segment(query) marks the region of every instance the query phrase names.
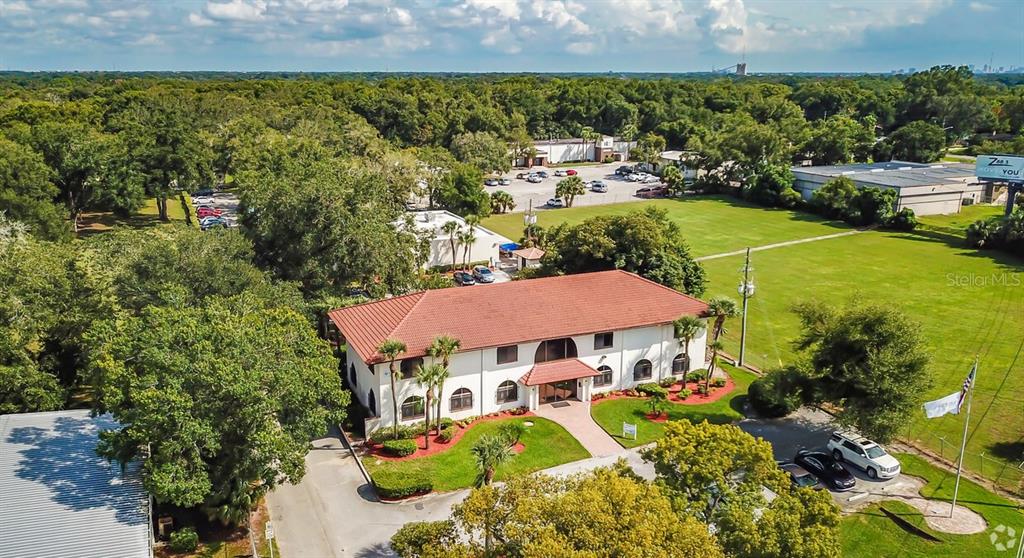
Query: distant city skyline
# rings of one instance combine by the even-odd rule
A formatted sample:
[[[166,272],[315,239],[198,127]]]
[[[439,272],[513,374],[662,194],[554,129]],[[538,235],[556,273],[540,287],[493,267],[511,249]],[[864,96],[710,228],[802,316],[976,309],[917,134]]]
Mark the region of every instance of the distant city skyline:
[[[726,68],[745,60],[749,72],[888,72],[943,64],[970,65],[977,71],[1024,66],[1024,1],[911,0],[892,2],[721,0],[631,0],[591,2],[576,0],[461,0],[457,1],[337,0],[0,0],[0,68],[7,70],[230,71],[625,72],[692,72]]]

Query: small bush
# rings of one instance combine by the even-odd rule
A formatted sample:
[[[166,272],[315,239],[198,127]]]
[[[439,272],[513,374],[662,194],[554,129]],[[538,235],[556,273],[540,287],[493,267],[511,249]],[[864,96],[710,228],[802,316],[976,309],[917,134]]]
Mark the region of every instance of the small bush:
[[[499,435],[506,441],[509,446],[512,446],[519,442],[522,436],[526,431],[525,425],[519,421],[511,421],[500,424],[499,431]]]
[[[723,387],[725,386],[727,382],[725,378],[719,378],[713,378],[711,382],[712,386],[715,387]]]
[[[889,219],[886,225],[887,227],[902,231],[912,231],[917,227],[918,221],[914,212],[911,208],[903,208]]]
[[[455,422],[452,418],[448,417],[444,417],[439,420],[441,430],[453,426]]]
[[[768,417],[780,417],[788,415],[800,407],[803,403],[806,378],[800,371],[794,368],[786,368],[772,371],[751,383],[748,392],[748,397],[751,404],[761,415]]]
[[[529,410],[526,406],[522,406],[510,410],[509,413],[515,416],[520,416],[526,414]]]
[[[704,384],[699,384],[697,388],[697,392],[701,395],[707,395],[708,393],[708,387]]]
[[[647,396],[663,395],[667,395],[667,390],[663,387],[656,383],[645,383],[636,386],[635,389],[638,392]]]
[[[437,442],[442,443],[447,443],[451,441],[454,437],[456,431],[454,425],[452,425],[445,428],[442,428],[436,439]]]
[[[189,553],[193,552],[197,549],[199,540],[196,531],[191,527],[186,527],[170,533],[169,548],[176,553]]]
[[[425,549],[446,547],[457,541],[457,534],[453,520],[443,520],[441,521],[419,522],[407,523],[397,531],[390,541],[392,549],[400,558],[419,558]]]
[[[402,498],[419,494],[425,494],[434,489],[431,479],[424,473],[417,471],[410,471],[394,468],[379,468],[373,475],[373,482],[380,496],[386,498]]]
[[[596,393],[591,396],[591,401],[595,401],[603,399],[606,395],[605,393]]]
[[[660,386],[664,388],[669,388],[677,383],[677,379],[673,377],[662,379],[659,383]]]
[[[687,373],[686,377],[686,381],[691,382],[697,382],[702,381],[705,377],[707,373],[707,369],[699,369]]]
[[[685,399],[692,395],[692,390],[688,389],[683,389],[678,392],[678,398],[683,399]]]
[[[390,455],[401,457],[407,456],[413,454],[418,448],[417,443],[413,440],[404,439],[400,440],[388,440],[383,443],[383,448],[384,452]]]
[[[422,422],[414,425],[399,425],[399,439],[411,439],[422,435],[424,431],[424,426]],[[369,440],[373,443],[378,445],[390,440],[394,440],[394,430],[392,426],[389,426],[378,429],[369,436]]]

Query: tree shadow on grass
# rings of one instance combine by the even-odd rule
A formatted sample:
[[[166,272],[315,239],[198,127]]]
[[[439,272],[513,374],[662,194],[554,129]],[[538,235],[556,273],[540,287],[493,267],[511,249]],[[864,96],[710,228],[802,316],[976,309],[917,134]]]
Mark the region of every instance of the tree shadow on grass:
[[[988,450],[994,456],[1008,461],[1014,465],[1018,465],[1024,462],[1024,438],[1015,442],[998,442],[988,446]]]

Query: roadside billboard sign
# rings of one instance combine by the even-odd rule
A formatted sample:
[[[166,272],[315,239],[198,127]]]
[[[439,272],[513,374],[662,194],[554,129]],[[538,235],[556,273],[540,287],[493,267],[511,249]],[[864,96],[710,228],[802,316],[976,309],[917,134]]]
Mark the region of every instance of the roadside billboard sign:
[[[978,178],[984,180],[991,180],[1020,182],[1024,181],[1024,157],[1007,155],[981,155],[976,158],[976,173]]]

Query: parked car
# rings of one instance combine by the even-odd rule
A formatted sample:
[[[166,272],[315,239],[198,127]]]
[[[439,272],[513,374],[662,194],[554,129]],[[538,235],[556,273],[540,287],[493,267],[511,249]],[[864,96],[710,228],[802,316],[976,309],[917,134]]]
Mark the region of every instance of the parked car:
[[[406,211],[417,211],[419,208],[416,202],[410,201],[406,201],[405,206]]]
[[[605,193],[609,190],[607,186],[602,180],[596,180],[590,183],[590,188],[592,192],[599,193]]]
[[[505,186],[511,185],[512,182],[510,178],[505,177],[507,178],[503,178],[499,179],[500,185]]]
[[[473,278],[480,283],[493,283],[495,279],[494,273],[486,266],[479,265],[474,267],[472,271]]]
[[[550,175],[545,171],[541,170],[542,171],[538,171],[536,174],[542,178],[546,178]]]
[[[836,491],[847,491],[854,488],[856,481],[852,474],[847,470],[829,454],[822,452],[813,452],[802,449],[792,461],[816,477],[827,487]]]
[[[642,198],[649,198],[662,197],[667,195],[668,191],[667,187],[663,186],[646,186],[636,190],[635,195]]]
[[[546,205],[552,208],[563,208],[565,203],[559,198],[555,197],[547,200]]]
[[[192,198],[192,203],[195,205],[211,204],[215,202],[214,198],[211,196],[197,196]]]
[[[520,172],[521,173],[517,173],[515,176],[516,179],[526,179],[529,175],[528,173]]]
[[[811,488],[817,490],[825,488],[815,476],[800,466],[794,463],[782,463],[778,466],[788,474],[794,487],[801,488],[799,487]]]
[[[899,475],[901,467],[899,462],[876,443],[858,434],[850,432],[837,432],[832,434],[827,445],[836,461],[844,461],[864,470],[868,477],[872,479],[881,478],[888,479]]]
[[[485,186],[493,187],[499,185],[499,180],[494,178],[489,178],[484,181]]]
[[[647,183],[657,183],[661,181],[660,177],[652,175],[649,175],[644,178],[644,182]]]
[[[538,183],[542,182],[543,178],[540,176],[535,174],[531,174],[527,179],[528,182],[533,183]]]
[[[615,175],[620,176],[626,176],[633,173],[633,168],[627,165],[619,166],[615,171]]]
[[[578,174],[576,170],[573,169],[569,169],[565,171],[566,176],[574,176]]]
[[[196,209],[196,216],[201,219],[208,217],[219,217],[222,215],[223,211],[219,209],[213,208],[207,206],[203,206]]]
[[[215,191],[210,188],[204,188],[196,191],[193,195],[197,197],[209,197],[214,195]]]
[[[211,216],[200,219],[200,229],[204,231],[216,227],[222,227],[227,228],[229,224],[228,220],[220,216]]]
[[[563,177],[567,176],[567,174],[565,170],[563,170],[559,169],[559,170],[554,171],[554,176],[557,177]]]
[[[457,271],[453,274],[453,278],[456,284],[460,286],[468,286],[475,285],[476,281],[471,273],[463,271]]]

